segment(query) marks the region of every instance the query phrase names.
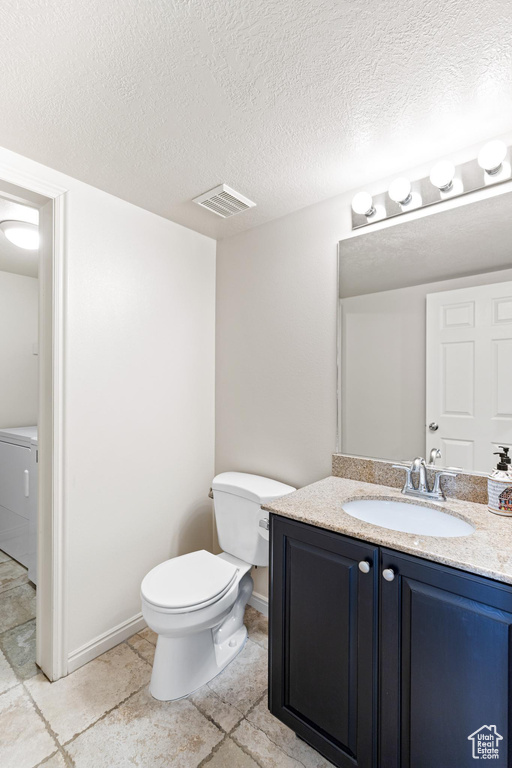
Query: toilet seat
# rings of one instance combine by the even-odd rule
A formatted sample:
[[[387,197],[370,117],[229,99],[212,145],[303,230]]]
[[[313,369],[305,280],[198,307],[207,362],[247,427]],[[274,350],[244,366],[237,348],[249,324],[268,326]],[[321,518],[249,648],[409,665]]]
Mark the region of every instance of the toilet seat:
[[[150,571],[142,582],[141,591],[143,599],[161,612],[172,613],[185,613],[199,610],[219,601],[230,590],[237,579],[239,568],[230,562],[203,550],[195,552],[165,561]]]

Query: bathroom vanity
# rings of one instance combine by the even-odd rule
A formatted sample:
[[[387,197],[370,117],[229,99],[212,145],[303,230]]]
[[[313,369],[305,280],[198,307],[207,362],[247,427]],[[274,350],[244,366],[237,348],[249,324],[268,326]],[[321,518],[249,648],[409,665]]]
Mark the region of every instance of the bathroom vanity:
[[[365,768],[465,768],[474,765],[473,747],[478,748],[478,732],[485,726],[495,726],[494,731],[484,731],[484,736],[499,734],[497,765],[510,765],[509,721],[512,716],[510,681],[512,677],[512,521],[489,514],[484,505],[449,499],[442,508],[474,526],[474,534],[452,539],[398,532],[355,519],[343,511],[343,503],[353,499],[401,499],[399,489],[331,477],[266,506],[271,513],[270,711],[337,766]]]

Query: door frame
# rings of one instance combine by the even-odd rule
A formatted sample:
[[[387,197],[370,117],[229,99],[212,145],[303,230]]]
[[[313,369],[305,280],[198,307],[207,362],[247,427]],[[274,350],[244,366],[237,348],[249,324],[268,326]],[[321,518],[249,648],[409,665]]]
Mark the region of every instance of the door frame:
[[[67,189],[53,184],[42,176],[34,176],[8,164],[0,163],[0,183],[40,209],[42,242],[39,257],[39,401],[38,428],[39,462],[38,513],[38,584],[36,600],[37,643],[36,662],[52,682],[66,675],[68,671],[68,654],[66,632],[66,548],[65,506],[64,397],[65,322],[65,304],[66,292],[65,261],[66,247],[65,230]]]

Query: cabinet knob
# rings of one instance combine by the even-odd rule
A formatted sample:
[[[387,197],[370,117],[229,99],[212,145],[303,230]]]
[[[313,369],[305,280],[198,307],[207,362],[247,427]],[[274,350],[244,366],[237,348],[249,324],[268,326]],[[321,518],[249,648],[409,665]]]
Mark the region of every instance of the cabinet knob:
[[[391,568],[385,568],[382,573],[383,577],[386,581],[391,582],[395,579],[395,573],[393,569]]]
[[[361,572],[366,574],[370,572],[371,567],[370,563],[368,561],[364,560],[365,561],[360,561],[358,565],[359,569]]]
[[[439,429],[439,425],[435,422],[431,422],[429,425],[429,430],[433,432],[437,431]]]

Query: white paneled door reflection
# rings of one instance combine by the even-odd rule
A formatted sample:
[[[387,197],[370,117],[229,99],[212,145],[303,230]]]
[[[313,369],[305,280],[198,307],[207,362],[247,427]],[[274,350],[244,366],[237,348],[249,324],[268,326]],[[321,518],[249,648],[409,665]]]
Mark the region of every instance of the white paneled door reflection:
[[[433,447],[442,449],[442,466],[458,467],[478,471],[488,471],[493,465],[493,453],[501,445],[512,446],[512,281],[496,284],[436,293],[427,295],[427,336],[426,357],[427,379],[426,414],[426,435],[427,455]],[[438,426],[435,432],[430,428],[431,424]]]

